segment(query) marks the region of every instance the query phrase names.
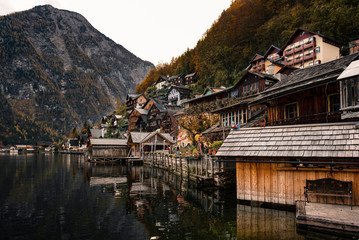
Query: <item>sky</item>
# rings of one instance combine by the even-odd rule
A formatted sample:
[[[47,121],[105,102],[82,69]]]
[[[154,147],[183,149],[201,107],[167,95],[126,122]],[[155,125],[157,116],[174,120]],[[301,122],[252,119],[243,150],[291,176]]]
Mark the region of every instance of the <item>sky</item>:
[[[15,12],[27,10],[39,5],[50,4],[57,8],[76,12],[82,15],[98,30],[117,43],[121,45],[141,59],[149,61],[156,65],[160,63],[170,62],[173,57],[178,57],[188,49],[193,48],[205,33],[218,18],[223,10],[227,9],[233,0],[0,0],[0,15],[4,15]]]

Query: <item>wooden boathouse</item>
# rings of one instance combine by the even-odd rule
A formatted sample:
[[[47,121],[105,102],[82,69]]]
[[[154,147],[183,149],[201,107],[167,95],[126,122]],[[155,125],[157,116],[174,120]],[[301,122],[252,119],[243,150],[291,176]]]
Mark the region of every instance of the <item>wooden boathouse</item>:
[[[127,140],[128,139],[115,139],[103,138],[105,139],[99,138],[94,139],[96,138],[90,140],[89,152],[90,156],[90,161],[98,162],[105,161],[103,162],[112,161],[119,161],[119,160],[127,158],[128,151]]]
[[[247,201],[280,206],[284,205],[295,206],[297,201],[306,201],[305,188],[309,180],[333,179],[339,182],[352,182],[351,197],[340,194],[342,189],[337,189],[338,194],[316,195],[309,196],[310,202],[352,205],[359,205],[359,125],[355,123],[331,123],[327,124],[316,124],[247,128],[231,131],[216,155],[223,161],[236,162],[236,170],[237,199]]]

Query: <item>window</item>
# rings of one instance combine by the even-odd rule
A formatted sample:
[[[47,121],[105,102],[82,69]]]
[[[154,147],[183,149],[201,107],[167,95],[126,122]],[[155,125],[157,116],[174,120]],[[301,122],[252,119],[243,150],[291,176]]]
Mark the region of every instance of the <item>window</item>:
[[[302,57],[303,55],[303,53],[300,53],[299,56]]]
[[[227,113],[223,114],[222,120],[223,118],[222,122],[223,120],[222,125],[223,127],[224,125],[224,127],[228,125],[227,118],[227,114],[225,114]]]
[[[302,65],[300,65],[299,68],[302,69],[305,67]]]
[[[309,42],[313,41],[313,37],[309,37],[308,40]]]
[[[299,42],[300,45],[304,44],[304,41],[302,40],[300,41]]]
[[[320,47],[316,47],[315,50],[316,53],[320,53]]]
[[[334,113],[332,112],[338,112],[340,108],[340,97],[339,93],[334,93],[336,94],[332,94],[328,96],[328,112]]]
[[[311,49],[310,51],[309,49],[309,54],[313,53],[313,49]]]
[[[284,112],[284,118],[287,119],[294,119],[298,117],[299,115],[299,109],[297,101],[296,103],[293,103],[285,105]]]
[[[309,66],[313,66],[314,65],[312,61],[311,63],[310,61]]]
[[[341,85],[342,97],[342,106],[343,108],[350,107],[357,107],[359,104],[359,77],[357,76],[350,78],[342,81]]]
[[[295,44],[293,44],[292,43],[291,48],[294,48],[295,46]]]

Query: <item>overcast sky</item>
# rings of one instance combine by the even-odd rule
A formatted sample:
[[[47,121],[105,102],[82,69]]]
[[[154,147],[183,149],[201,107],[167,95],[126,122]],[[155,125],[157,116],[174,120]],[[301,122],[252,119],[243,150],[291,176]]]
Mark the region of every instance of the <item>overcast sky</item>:
[[[156,65],[160,62],[170,62],[171,58],[179,56],[188,48],[193,48],[197,42],[222,12],[230,6],[232,0],[0,0],[0,15],[8,14],[13,12],[26,10],[38,5],[50,4],[56,8],[70,10],[81,14],[98,30],[142,59],[147,60]]]

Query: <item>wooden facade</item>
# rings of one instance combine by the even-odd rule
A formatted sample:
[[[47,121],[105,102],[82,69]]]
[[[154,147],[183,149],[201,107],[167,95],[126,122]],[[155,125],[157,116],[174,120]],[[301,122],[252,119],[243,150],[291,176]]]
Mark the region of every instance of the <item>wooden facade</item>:
[[[314,123],[337,122],[341,119],[339,110],[340,108],[339,82],[335,82],[326,85],[302,91],[281,97],[273,100],[269,100],[267,103],[268,125],[300,124],[305,123]]]
[[[145,104],[147,100],[146,99],[143,95],[139,94],[128,94],[126,100],[126,110],[129,111],[133,110],[133,109],[141,107]]]
[[[237,185],[237,199],[251,201],[285,205],[295,205],[295,201],[305,201],[304,188],[306,184],[306,180],[313,180],[325,178],[331,178],[342,181],[352,181],[353,183],[354,205],[359,205],[359,169],[342,169],[344,170],[325,168],[299,168],[295,167],[290,164],[272,163],[236,163]],[[333,197],[313,196],[309,199],[314,202],[350,205],[350,200],[342,197]]]
[[[330,178],[342,181],[351,181],[353,185],[353,204],[359,206],[359,129],[355,123],[333,123],[329,124],[314,124],[282,126],[258,128],[244,128],[231,132],[222,145],[216,156],[224,161],[236,162],[237,199],[242,200],[284,205],[295,205],[295,201],[305,201],[304,188],[307,180],[316,180],[326,178]],[[328,196],[311,196],[311,202],[330,203],[350,205],[350,199],[342,197]]]

